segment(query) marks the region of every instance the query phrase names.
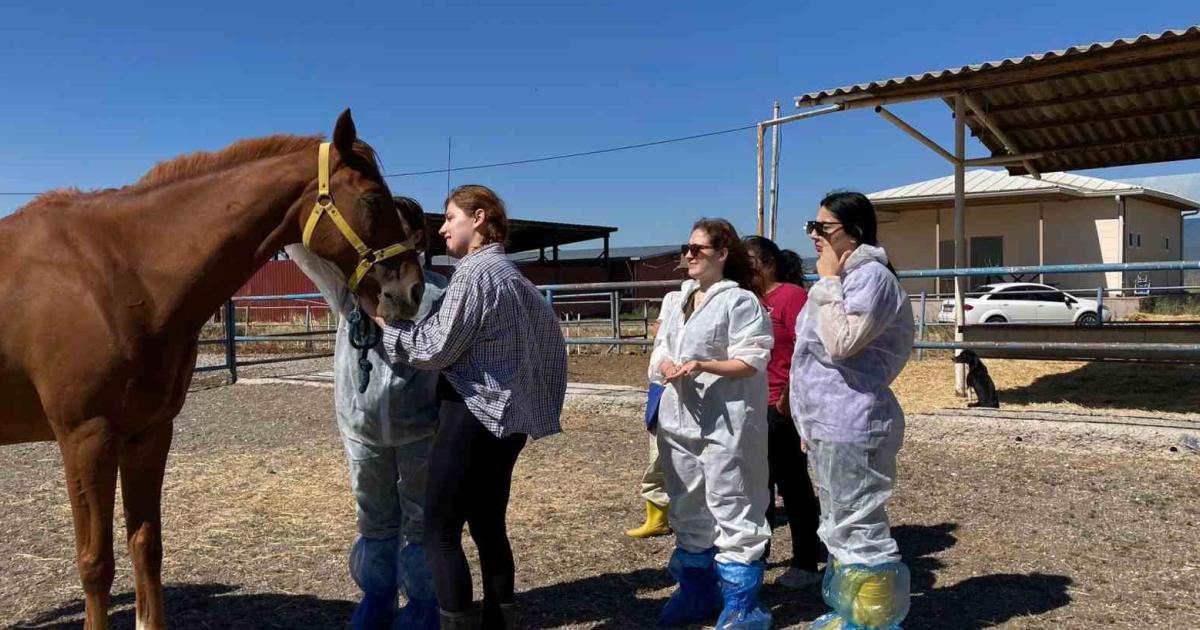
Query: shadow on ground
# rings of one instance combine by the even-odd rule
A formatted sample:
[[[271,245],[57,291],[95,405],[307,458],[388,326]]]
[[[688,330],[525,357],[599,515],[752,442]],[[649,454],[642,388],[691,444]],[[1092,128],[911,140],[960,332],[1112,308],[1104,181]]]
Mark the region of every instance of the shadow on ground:
[[[974,577],[946,587],[937,586],[936,571],[944,565],[935,555],[957,544],[954,522],[930,526],[906,525],[892,529],[912,572],[912,610],[903,625],[908,630],[934,629],[977,630],[994,627],[1016,617],[1041,614],[1071,603],[1067,590],[1072,581],[1067,576],[1038,574],[996,574]],[[578,624],[608,630],[653,628],[664,599],[639,598],[638,592],[658,591],[673,585],[664,567],[621,573],[607,573],[518,593],[527,630],[540,630]],[[300,595],[266,594],[238,594],[238,587],[221,584],[178,585],[166,586],[167,615],[172,627],[236,630],[283,628],[346,628],[356,603]],[[762,590],[761,601],[773,610],[776,628],[800,627],[827,611],[817,588],[796,592],[769,584]],[[77,600],[9,628],[74,629],[81,626],[82,600]],[[122,593],[113,596],[112,630],[134,630],[133,593]]]

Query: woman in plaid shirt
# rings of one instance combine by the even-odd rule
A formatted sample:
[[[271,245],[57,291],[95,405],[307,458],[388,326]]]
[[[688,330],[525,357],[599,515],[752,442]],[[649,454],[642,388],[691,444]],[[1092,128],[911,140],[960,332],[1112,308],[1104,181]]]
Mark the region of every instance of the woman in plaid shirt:
[[[419,368],[442,371],[440,424],[431,449],[425,511],[425,545],[433,574],[443,630],[515,628],[513,558],[505,521],[513,468],[528,437],[539,438],[559,432],[567,379],[565,343],[554,311],[534,285],[506,258],[503,246],[508,231],[504,202],[486,186],[468,185],[455,189],[445,201],[445,223],[439,231],[451,255],[460,259],[439,308],[422,321],[378,322],[383,329],[383,342],[391,358]],[[464,524],[468,524],[479,551],[484,594],[482,610],[473,607],[471,574],[460,542]]]

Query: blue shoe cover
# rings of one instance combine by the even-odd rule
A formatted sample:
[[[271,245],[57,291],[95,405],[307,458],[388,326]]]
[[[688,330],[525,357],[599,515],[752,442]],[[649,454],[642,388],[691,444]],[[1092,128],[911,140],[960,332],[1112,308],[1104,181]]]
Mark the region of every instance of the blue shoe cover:
[[[400,542],[396,539],[372,539],[360,537],[352,548],[349,561],[351,576],[362,591],[364,596],[356,609],[351,620],[351,630],[389,630],[396,612],[398,592],[397,581],[397,555]]]
[[[716,625],[716,630],[769,630],[773,624],[770,612],[757,603],[757,595],[763,583],[764,565],[760,560],[749,564],[735,563],[716,563],[716,570],[720,578],[724,607]]]
[[[392,630],[438,630],[440,626],[439,610],[433,585],[432,575],[428,565],[426,554],[421,544],[408,544],[400,551],[398,574],[400,587],[409,602],[398,613],[392,626]]]
[[[846,622],[837,612],[830,612],[823,615],[812,622],[809,627],[810,630],[844,630]]]
[[[723,608],[719,583],[714,567],[715,548],[698,553],[688,552],[677,547],[668,565],[669,574],[675,579],[679,586],[671,595],[663,608],[658,622],[660,626],[672,626],[689,624],[708,619],[717,614]]]
[[[402,608],[395,618],[391,630],[440,630],[440,614],[438,605],[435,599],[409,599],[408,603]]]

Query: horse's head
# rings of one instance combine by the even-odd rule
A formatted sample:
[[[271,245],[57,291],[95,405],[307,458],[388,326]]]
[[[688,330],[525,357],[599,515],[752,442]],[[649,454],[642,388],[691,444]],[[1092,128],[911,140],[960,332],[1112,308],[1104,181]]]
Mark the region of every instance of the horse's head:
[[[348,108],[337,120],[331,145],[323,145],[318,162],[317,179],[301,201],[303,205],[300,215],[304,244],[310,251],[338,265],[346,275],[352,292],[362,295],[378,294],[380,316],[390,320],[414,318],[421,303],[424,285],[419,255],[425,241],[420,213],[400,212],[383,178],[373,148],[358,139],[354,123]]]

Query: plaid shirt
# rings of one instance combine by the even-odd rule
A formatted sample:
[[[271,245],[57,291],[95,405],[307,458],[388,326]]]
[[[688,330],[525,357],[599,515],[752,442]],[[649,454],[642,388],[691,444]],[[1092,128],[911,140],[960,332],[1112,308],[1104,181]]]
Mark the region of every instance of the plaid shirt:
[[[424,369],[441,370],[471,412],[490,432],[499,437],[522,433],[537,438],[562,431],[559,422],[567,384],[566,348],[556,314],[533,284],[506,258],[502,245],[493,244],[464,256],[454,271],[439,309],[420,322],[403,321],[383,329],[383,341],[390,358]]]

